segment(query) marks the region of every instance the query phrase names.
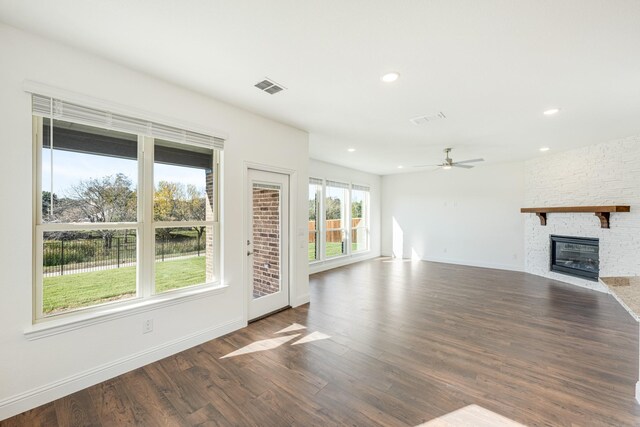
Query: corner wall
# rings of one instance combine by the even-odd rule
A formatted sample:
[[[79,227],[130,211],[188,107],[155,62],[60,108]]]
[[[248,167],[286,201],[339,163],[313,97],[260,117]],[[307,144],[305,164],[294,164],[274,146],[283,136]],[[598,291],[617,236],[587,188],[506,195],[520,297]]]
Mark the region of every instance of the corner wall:
[[[640,135],[631,137],[549,155],[526,162],[526,188],[525,198],[527,207],[598,205],[631,205],[631,213],[611,213],[609,230],[600,228],[600,221],[592,213],[548,213],[547,226],[541,226],[535,214],[526,214],[525,229],[526,259],[526,272],[593,289],[607,292],[604,286],[599,283],[564,275],[549,271],[550,234],[598,238],[600,246],[600,277],[640,275]]]
[[[524,190],[524,162],[498,164],[480,164],[472,169],[438,170],[382,176],[382,191],[385,199],[382,208],[382,254],[388,256],[521,271],[524,265],[523,215],[518,211],[522,207]]]
[[[381,204],[381,176],[364,172],[328,163],[317,160],[311,159],[309,163],[309,176],[312,177],[326,179],[355,184],[370,185],[370,191],[371,214],[370,223],[370,251],[362,254],[357,254],[335,258],[329,260],[313,263],[309,265],[309,272],[314,273],[372,258],[380,256],[381,236],[380,220]],[[308,205],[305,210],[308,214]]]
[[[0,68],[0,142],[2,149],[0,160],[0,190],[4,208],[0,210],[0,234],[6,244],[0,245],[0,320],[0,420],[239,328],[246,324],[247,289],[244,280],[245,255],[242,237],[244,231],[243,206],[245,192],[243,174],[246,162],[265,164],[295,171],[297,193],[291,199],[295,213],[291,219],[294,229],[306,231],[308,179],[308,134],[126,68],[100,58],[0,24],[0,49],[4,63]],[[31,118],[31,97],[22,89],[24,80],[31,80],[201,127],[218,129],[230,136],[225,146],[222,183],[223,283],[229,286],[222,292],[135,314],[30,341],[23,334],[32,326],[32,235],[33,188]],[[306,234],[297,233],[293,247],[292,306],[309,301]],[[154,322],[154,332],[142,335],[142,322],[151,317]]]

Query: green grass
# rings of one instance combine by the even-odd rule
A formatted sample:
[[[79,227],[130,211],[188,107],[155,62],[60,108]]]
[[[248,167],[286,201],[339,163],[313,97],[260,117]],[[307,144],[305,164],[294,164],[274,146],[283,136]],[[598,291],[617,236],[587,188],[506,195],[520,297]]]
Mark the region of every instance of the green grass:
[[[326,242],[326,258],[336,256],[342,254],[342,242]],[[308,245],[308,257],[309,261],[315,261],[315,242],[310,242]],[[352,243],[352,253],[358,250],[358,243]]]
[[[43,314],[49,314],[135,296],[136,288],[136,267],[125,267],[121,268],[51,277],[45,277],[43,283]],[[180,288],[205,282],[205,257],[194,257],[184,259],[174,260],[156,263],[156,293]]]

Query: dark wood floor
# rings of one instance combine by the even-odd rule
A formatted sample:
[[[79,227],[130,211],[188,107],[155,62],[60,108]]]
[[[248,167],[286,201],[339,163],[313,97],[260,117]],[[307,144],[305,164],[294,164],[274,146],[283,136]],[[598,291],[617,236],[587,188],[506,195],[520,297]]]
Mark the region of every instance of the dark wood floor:
[[[278,426],[283,425],[400,425],[415,426],[473,403],[525,425],[640,426],[640,408],[633,398],[638,369],[638,326],[611,296],[520,273],[424,262],[407,262],[378,259],[314,275],[311,279],[311,305],[284,311],[228,335],[9,419],[3,425],[240,425]],[[281,346],[248,354],[221,358],[256,341],[275,339]],[[276,333],[297,322],[308,329]],[[310,336],[318,341],[293,345],[298,339]]]

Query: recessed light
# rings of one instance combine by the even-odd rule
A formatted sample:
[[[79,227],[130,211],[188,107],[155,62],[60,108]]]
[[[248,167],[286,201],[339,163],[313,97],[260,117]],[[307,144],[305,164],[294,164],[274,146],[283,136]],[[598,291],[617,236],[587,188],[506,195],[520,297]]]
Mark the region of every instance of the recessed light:
[[[396,167],[399,169],[403,169],[403,167],[404,166],[400,165]]]
[[[557,114],[560,110],[560,108],[551,108],[549,109],[544,111],[543,114],[549,116],[549,115],[553,115]]]
[[[400,76],[399,73],[395,72],[391,72],[382,76],[381,79],[384,82],[390,83],[396,81],[399,77]]]
[[[350,152],[354,152],[357,150],[354,148],[348,148],[347,151]]]
[[[541,147],[539,150],[539,151],[544,152],[548,151],[551,149],[548,147]]]

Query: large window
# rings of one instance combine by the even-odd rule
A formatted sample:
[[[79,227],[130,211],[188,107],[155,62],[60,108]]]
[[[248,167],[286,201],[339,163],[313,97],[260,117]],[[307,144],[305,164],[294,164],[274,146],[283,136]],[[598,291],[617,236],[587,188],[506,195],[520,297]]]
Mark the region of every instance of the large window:
[[[313,262],[369,250],[369,230],[370,192],[369,187],[355,184],[351,185],[343,182],[310,178],[309,185],[309,261]]]
[[[35,318],[39,319],[103,305],[151,298],[157,294],[195,286],[212,286],[219,281],[217,176],[219,147],[204,135],[190,134],[199,143],[193,144],[186,138],[187,132],[157,125],[154,133],[153,124],[34,95],[34,139],[36,158],[36,199],[35,232],[36,237]]]

